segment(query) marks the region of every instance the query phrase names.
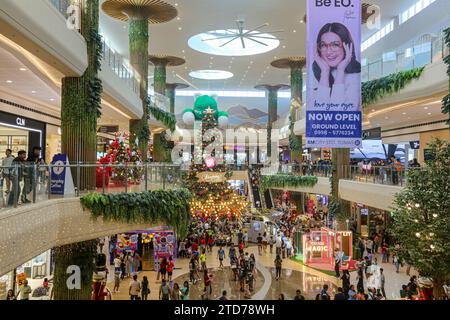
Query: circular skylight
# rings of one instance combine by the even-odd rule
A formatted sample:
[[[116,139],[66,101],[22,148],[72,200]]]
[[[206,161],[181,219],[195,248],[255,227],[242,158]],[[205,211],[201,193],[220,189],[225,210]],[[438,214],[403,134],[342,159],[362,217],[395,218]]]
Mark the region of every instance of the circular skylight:
[[[233,75],[231,72],[219,70],[213,70],[207,69],[209,70],[198,70],[190,72],[189,75],[194,78],[206,80],[218,80],[227,79],[233,77]]]
[[[208,54],[224,56],[245,56],[265,53],[277,48],[280,44],[280,41],[274,36],[268,33],[262,33],[259,31],[255,31],[232,29],[225,30],[217,30],[199,34],[192,37],[188,40],[188,45],[193,49]]]

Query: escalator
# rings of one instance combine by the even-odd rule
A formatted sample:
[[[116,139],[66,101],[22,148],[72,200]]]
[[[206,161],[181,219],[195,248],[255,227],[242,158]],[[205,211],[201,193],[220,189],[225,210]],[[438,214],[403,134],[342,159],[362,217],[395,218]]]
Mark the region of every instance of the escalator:
[[[251,199],[255,208],[260,209],[271,208],[273,207],[271,199],[270,190],[267,190],[263,193],[260,188],[261,175],[261,171],[262,165],[250,165],[248,171],[250,186],[252,195]]]

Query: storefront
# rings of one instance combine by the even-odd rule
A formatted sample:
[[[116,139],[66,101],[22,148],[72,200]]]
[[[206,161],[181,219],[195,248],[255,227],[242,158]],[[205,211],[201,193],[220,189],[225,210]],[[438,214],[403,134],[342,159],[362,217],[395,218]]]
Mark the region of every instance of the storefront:
[[[11,149],[16,157],[19,150],[26,150],[28,155],[32,152],[32,148],[38,146],[42,148],[42,157],[46,157],[46,123],[16,115],[0,111],[0,153],[2,157],[7,149]]]
[[[52,252],[53,251],[49,250],[45,252],[25,263],[15,269],[16,280],[15,283],[17,292],[18,283],[21,281],[27,280],[32,288],[35,288],[41,285],[44,278],[48,278],[53,272],[53,265]],[[4,299],[6,295],[8,290],[13,288],[14,282],[14,271],[12,271],[0,277],[0,299]]]
[[[351,208],[352,218],[350,224],[354,223],[356,226],[356,232],[360,234],[363,237],[367,237],[375,233],[382,233],[387,228],[391,216],[390,212],[376,208],[370,207],[363,204],[356,203],[352,203]]]

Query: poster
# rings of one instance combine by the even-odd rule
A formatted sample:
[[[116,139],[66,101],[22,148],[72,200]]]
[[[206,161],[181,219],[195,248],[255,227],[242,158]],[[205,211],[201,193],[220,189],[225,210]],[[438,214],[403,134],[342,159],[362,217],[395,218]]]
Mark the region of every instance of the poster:
[[[66,168],[66,162],[67,156],[64,154],[56,154],[53,158],[52,162],[51,173],[51,194],[64,195],[65,182]]]
[[[307,0],[307,65],[308,71],[306,121],[306,148],[324,147],[335,148],[356,148],[361,146],[362,142],[361,74],[361,0]]]
[[[116,252],[120,254],[122,252],[133,252],[137,250],[138,242],[138,234],[119,234],[117,237]]]

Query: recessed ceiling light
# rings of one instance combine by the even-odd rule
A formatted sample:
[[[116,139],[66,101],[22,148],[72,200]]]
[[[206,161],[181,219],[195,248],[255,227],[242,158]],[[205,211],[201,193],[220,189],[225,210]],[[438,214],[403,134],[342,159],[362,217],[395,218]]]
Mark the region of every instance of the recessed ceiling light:
[[[177,27],[179,28],[177,29],[181,31],[182,29],[182,27]]]
[[[293,32],[294,33],[298,32],[294,29]]]
[[[370,110],[373,112],[375,112],[375,109]]]
[[[284,45],[281,47],[285,49],[286,47],[286,45]]]
[[[10,80],[5,80],[7,81],[5,82],[10,84],[14,82]]]
[[[191,72],[189,75],[194,78],[206,80],[220,80],[227,79],[233,77],[233,75],[231,72],[220,70],[198,70]]]
[[[37,92],[35,91],[31,91],[32,94],[35,94]]]
[[[191,37],[188,41],[188,45],[194,50],[208,54],[223,56],[247,56],[265,53],[274,50],[280,45],[280,41],[273,35],[268,33],[262,33],[258,31],[231,29],[225,30],[214,30],[198,34]],[[235,40],[241,39],[238,36],[242,31],[245,35],[242,40],[244,43]]]
[[[173,4],[176,6],[178,6],[178,3]]]
[[[405,115],[408,113],[404,112],[401,114]]]
[[[432,113],[428,113],[428,115],[432,115]]]
[[[425,110],[428,110],[428,107],[424,107]]]
[[[50,101],[55,101],[55,99],[54,98],[50,98]]]
[[[183,48],[182,53],[185,53],[185,50]]]
[[[27,69],[25,68],[21,68],[18,70],[23,71],[27,71]]]
[[[386,120],[390,119],[388,118],[390,117],[385,117]]]
[[[180,20],[180,17],[177,17],[176,20]]]

